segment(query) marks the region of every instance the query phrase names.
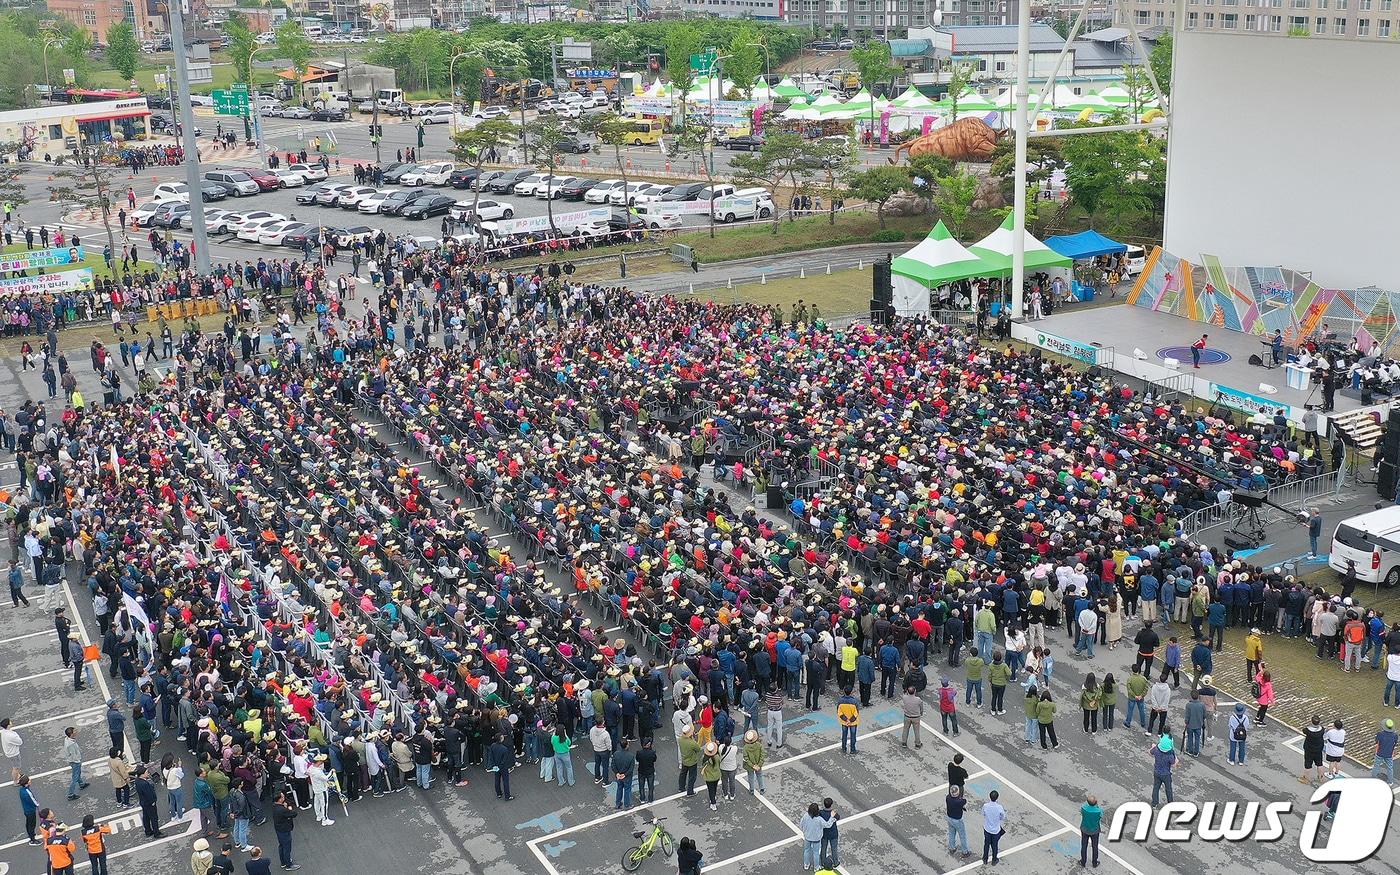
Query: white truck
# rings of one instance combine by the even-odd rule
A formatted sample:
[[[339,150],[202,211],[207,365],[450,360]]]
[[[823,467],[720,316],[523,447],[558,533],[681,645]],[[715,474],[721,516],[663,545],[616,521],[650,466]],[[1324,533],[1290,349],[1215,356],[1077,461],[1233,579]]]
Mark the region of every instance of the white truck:
[[[739,221],[772,218],[776,208],[770,194],[764,189],[743,189],[714,200],[714,214],[716,221],[729,223]]]

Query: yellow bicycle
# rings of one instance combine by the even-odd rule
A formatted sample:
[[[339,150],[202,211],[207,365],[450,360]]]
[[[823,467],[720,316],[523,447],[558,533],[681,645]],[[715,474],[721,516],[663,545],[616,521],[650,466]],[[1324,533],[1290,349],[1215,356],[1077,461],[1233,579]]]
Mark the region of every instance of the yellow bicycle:
[[[633,833],[634,838],[642,839],[641,844],[629,848],[623,855],[622,866],[625,872],[633,872],[660,847],[668,859],[674,854],[674,843],[673,838],[660,823],[666,818],[653,818],[650,833],[644,830]]]

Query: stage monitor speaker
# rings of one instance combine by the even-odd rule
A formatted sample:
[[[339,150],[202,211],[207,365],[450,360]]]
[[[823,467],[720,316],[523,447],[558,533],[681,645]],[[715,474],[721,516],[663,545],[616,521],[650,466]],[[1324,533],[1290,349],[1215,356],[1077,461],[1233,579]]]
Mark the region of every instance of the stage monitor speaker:
[[[893,299],[892,280],[892,271],[890,263],[883,261],[876,261],[873,265],[873,279],[872,298],[887,304],[892,303]]]
[[[783,507],[784,503],[782,490],[781,486],[770,484],[767,489],[766,497],[767,509],[777,509]]]
[[[1388,501],[1394,500],[1397,492],[1397,475],[1400,471],[1394,461],[1384,458],[1378,461],[1376,488],[1379,496]]]
[[[1267,498],[1267,492],[1242,489],[1237,489],[1233,491],[1231,498],[1233,503],[1247,507],[1259,507],[1263,505]]]
[[[1248,359],[1248,364],[1252,366],[1257,366],[1261,367],[1265,364],[1260,356],[1256,354],[1251,354]]]
[[[1247,538],[1231,533],[1226,533],[1223,538],[1224,545],[1233,550],[1244,550],[1253,549],[1258,546],[1257,542]]]
[[[870,318],[872,323],[876,325],[884,325],[888,324],[890,312],[889,303],[873,298],[870,302]]]

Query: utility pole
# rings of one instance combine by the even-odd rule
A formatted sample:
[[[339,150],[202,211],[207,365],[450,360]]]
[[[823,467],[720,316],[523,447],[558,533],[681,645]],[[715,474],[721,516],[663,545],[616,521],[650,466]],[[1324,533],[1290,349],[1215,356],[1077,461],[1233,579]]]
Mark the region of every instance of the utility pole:
[[[1027,161],[1030,46],[1030,0],[1018,0],[1018,47],[1015,92],[1014,171],[1013,234],[1011,292],[1011,316],[1020,319],[1024,314],[1023,294],[1025,274],[1025,218],[1028,174]],[[1047,91],[1053,89],[1053,79],[1047,87]]]
[[[380,151],[380,138],[378,134],[379,126],[379,101],[377,95],[377,90],[375,81],[371,78],[371,94],[374,100],[372,112],[372,132],[371,141],[375,150],[376,164],[381,164]]]
[[[189,100],[189,86],[182,4],[186,0],[172,0],[169,5],[170,19],[170,31],[175,57],[174,72],[178,79],[179,115],[183,127],[182,140],[190,209],[190,222],[194,238],[196,272],[206,275],[210,269],[207,233],[201,188],[199,162],[192,105]]]

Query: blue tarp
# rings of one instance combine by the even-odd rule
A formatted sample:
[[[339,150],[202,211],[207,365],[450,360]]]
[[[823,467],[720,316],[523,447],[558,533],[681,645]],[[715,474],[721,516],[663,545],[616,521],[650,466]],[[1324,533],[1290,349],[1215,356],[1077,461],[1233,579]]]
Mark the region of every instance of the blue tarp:
[[[1127,245],[1112,240],[1093,230],[1088,230],[1078,234],[1048,237],[1043,241],[1045,245],[1057,253],[1075,260],[1090,258],[1101,255],[1122,253],[1127,250]]]

